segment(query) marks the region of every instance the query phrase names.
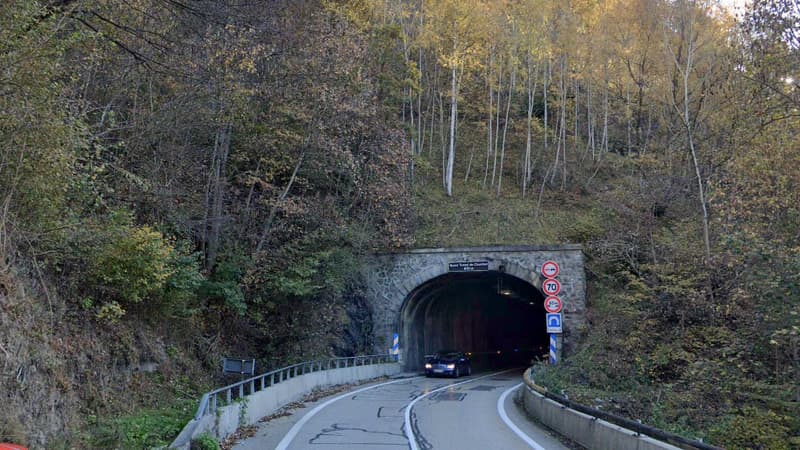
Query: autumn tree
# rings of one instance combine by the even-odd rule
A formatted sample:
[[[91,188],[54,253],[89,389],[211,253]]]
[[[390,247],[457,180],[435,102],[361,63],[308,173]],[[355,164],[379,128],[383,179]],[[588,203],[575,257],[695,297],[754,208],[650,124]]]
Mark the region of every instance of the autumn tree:
[[[444,170],[444,187],[448,195],[453,195],[453,171],[455,163],[456,133],[456,125],[458,114],[458,102],[461,79],[464,73],[472,70],[481,63],[479,57],[481,53],[479,47],[483,31],[482,27],[486,5],[482,0],[469,2],[446,0],[434,0],[426,3],[426,16],[428,20],[423,31],[422,39],[438,56],[438,63],[449,72],[450,84],[449,94],[450,98],[449,117],[449,142],[446,163]]]

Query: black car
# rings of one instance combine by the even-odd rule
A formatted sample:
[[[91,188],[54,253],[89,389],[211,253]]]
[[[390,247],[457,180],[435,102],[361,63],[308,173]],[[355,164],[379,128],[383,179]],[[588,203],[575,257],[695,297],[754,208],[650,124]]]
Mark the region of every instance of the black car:
[[[425,374],[427,377],[439,375],[449,375],[457,378],[462,375],[471,375],[471,362],[467,355],[461,352],[455,351],[441,351],[431,355],[426,356],[424,365],[425,369]]]

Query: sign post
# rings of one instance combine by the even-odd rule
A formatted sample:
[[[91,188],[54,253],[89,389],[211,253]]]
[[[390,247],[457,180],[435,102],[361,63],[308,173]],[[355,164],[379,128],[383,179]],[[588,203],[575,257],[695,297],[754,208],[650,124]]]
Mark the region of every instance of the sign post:
[[[561,290],[561,283],[555,279],[558,275],[560,271],[559,265],[554,261],[547,261],[542,264],[540,272],[546,278],[542,284],[542,290],[547,296],[544,303],[544,307],[546,311],[546,326],[549,337],[549,363],[555,366],[558,362],[558,334],[562,334],[562,313],[563,303],[557,295]]]
[[[392,338],[392,342],[391,355],[393,355],[395,361],[399,361],[399,334],[395,333],[394,333]]]

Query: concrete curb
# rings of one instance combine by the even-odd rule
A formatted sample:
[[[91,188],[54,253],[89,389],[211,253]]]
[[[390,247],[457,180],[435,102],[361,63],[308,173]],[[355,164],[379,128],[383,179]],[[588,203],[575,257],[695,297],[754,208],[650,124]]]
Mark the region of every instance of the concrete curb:
[[[594,415],[590,414],[591,408],[578,405],[583,411],[579,411],[549,397],[555,397],[544,388],[535,384],[531,377],[531,369],[528,369],[523,376],[525,384],[522,396],[522,408],[531,416],[553,430],[587,448],[599,450],[664,450],[699,449],[703,450],[720,449],[700,442],[694,441],[639,424],[627,425],[640,429],[635,431],[603,419],[599,415],[606,416],[610,420],[631,423],[626,419],[613,417],[609,414],[596,411]],[[648,436],[645,432],[668,440],[676,445]],[[652,430],[642,432],[642,428]],[[562,399],[566,404],[571,403]]]

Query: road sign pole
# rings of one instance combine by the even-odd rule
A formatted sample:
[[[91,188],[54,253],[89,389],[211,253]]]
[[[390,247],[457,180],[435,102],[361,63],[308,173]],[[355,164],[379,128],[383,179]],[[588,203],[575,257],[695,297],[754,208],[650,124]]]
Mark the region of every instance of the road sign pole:
[[[395,361],[399,361],[399,334],[395,333],[394,333],[392,338],[393,342],[391,350],[391,354],[393,355]]]
[[[550,345],[549,343],[549,361],[551,365],[556,365],[558,361],[557,354],[557,335],[551,333],[549,336]]]

